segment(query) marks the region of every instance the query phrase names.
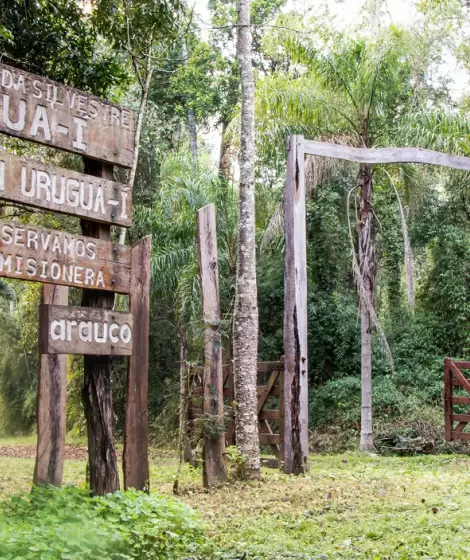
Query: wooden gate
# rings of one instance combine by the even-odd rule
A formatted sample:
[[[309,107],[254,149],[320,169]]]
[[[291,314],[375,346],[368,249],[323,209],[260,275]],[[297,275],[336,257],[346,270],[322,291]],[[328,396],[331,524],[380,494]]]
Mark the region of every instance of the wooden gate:
[[[446,358],[444,362],[444,397],[445,419],[445,438],[447,441],[456,440],[466,440],[470,441],[470,429],[466,430],[470,420],[470,379],[468,379],[462,371],[470,370],[470,362],[460,361],[455,361],[450,358]],[[454,427],[454,422],[458,423]]]
[[[257,382],[259,433],[260,445],[269,445],[273,453],[278,459],[280,458],[281,440],[280,429],[282,392],[284,369],[284,362],[258,362],[258,378]],[[203,368],[198,366],[190,366],[188,374],[189,380],[187,418],[186,424],[189,435],[194,429],[194,422],[202,413],[202,402]],[[225,436],[227,446],[235,444],[234,414],[232,408],[235,400],[234,396],[233,373],[231,364],[225,364],[223,368],[224,386],[224,409],[227,420],[227,430]]]

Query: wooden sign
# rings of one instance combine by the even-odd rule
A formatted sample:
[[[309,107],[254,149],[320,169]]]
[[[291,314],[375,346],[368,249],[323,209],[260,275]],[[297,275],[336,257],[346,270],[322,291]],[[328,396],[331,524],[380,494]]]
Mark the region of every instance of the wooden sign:
[[[0,132],[72,152],[87,157],[131,168],[134,152],[135,114],[132,110],[104,101],[99,98],[41,77],[4,65],[0,63]]]
[[[5,277],[91,289],[111,291],[119,293],[130,293],[131,248],[106,241],[82,236],[78,236],[43,228],[0,220],[0,275]]]
[[[40,350],[41,354],[69,354],[92,355],[131,355],[133,344],[133,319],[132,314],[100,309],[61,306],[53,305],[40,305],[40,321],[41,327]]]
[[[129,187],[120,183],[43,164],[33,160],[16,156],[0,150],[0,199],[7,200],[56,212],[83,217],[90,220],[108,223],[127,227],[131,225],[132,211],[132,194]]]

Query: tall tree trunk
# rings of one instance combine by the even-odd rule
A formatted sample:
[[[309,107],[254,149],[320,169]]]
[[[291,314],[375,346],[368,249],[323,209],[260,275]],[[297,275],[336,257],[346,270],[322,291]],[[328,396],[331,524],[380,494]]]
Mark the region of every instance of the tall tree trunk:
[[[228,182],[229,176],[229,158],[228,149],[230,145],[226,138],[226,134],[228,126],[228,122],[223,121],[222,125],[221,138],[220,148],[219,163],[219,176]]]
[[[197,171],[198,165],[198,154],[197,133],[196,120],[194,112],[188,105],[186,108],[186,115],[189,139],[189,146],[193,171]],[[187,67],[188,65],[188,50],[186,41],[183,41],[182,50],[182,57],[184,60],[184,66]],[[189,96],[184,96],[184,101],[186,105],[189,100]]]
[[[372,428],[372,351],[370,306],[372,305],[375,275],[375,231],[372,207],[372,173],[371,166],[367,164],[361,164],[358,177],[358,186],[360,190],[359,252],[359,262],[361,278],[364,289],[364,296],[361,300],[361,376],[362,383],[361,412],[361,432],[360,447],[361,451],[370,451],[374,450]]]
[[[116,492],[119,488],[119,481],[114,436],[114,416],[112,404],[111,381],[110,365],[108,356],[84,356],[84,385],[82,393],[82,398],[87,425],[90,485],[94,494],[99,495]],[[87,307],[112,309],[114,302],[114,293],[96,290],[83,290],[82,306]],[[93,222],[82,220],[82,230],[84,235],[95,238],[110,240],[110,226]],[[91,175],[112,179],[112,167],[93,160],[85,159],[85,172]]]
[[[198,154],[197,133],[196,120],[192,109],[188,108],[187,111],[187,121],[189,136],[189,145],[193,170],[197,172],[198,162]]]
[[[187,413],[188,409],[189,387],[188,368],[187,363],[188,353],[187,338],[185,329],[181,327],[180,332],[180,445],[182,448],[183,460],[195,467],[197,463],[193,442],[188,437],[188,425],[187,427],[188,415]]]
[[[238,450],[245,458],[245,478],[259,478],[260,466],[257,408],[257,389],[258,315],[256,269],[254,167],[255,146],[254,141],[254,81],[252,63],[252,39],[250,25],[250,0],[238,0],[237,55],[240,70],[241,88],[241,143],[239,160],[240,170],[236,293],[234,313],[234,359],[235,419],[236,441]]]
[[[146,110],[153,72],[151,65],[151,59],[148,55],[146,66],[146,77],[145,82],[141,83],[141,97],[138,114],[134,139],[134,153],[128,183],[131,190],[134,188],[136,174],[139,156],[140,146],[140,139],[142,131],[144,114]],[[125,244],[127,230],[125,227],[121,227],[119,231],[119,244]]]

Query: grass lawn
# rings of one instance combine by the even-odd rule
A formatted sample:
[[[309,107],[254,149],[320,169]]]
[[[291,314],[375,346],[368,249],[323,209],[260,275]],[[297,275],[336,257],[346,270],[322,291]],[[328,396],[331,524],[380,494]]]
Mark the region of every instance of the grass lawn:
[[[214,558],[279,559],[295,558],[314,559],[345,558],[386,559],[466,559],[470,558],[470,459],[465,457],[431,456],[408,458],[369,457],[361,454],[350,454],[338,456],[311,456],[311,470],[307,476],[287,477],[275,470],[265,469],[260,482],[244,483],[234,482],[216,490],[206,491],[202,488],[200,470],[184,467],[180,479],[180,498],[200,512],[207,528],[206,533],[216,551]],[[34,460],[0,457],[0,501],[7,495],[29,489]],[[155,453],[152,458],[151,475],[151,489],[171,496],[177,464],[171,453]],[[64,482],[83,483],[85,475],[85,461],[66,461]]]

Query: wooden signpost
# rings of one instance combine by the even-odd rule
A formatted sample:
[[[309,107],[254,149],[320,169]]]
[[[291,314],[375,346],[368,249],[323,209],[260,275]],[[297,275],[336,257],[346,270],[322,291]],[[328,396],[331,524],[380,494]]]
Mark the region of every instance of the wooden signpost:
[[[130,291],[130,259],[131,255],[129,247],[83,236],[77,236],[43,228],[0,220],[0,275],[5,277],[91,289],[110,291],[126,294]]]
[[[0,132],[72,152],[82,156],[126,167],[131,167],[134,153],[135,116],[133,111],[102,100],[96,97],[50,80],[4,65],[0,63]]]
[[[132,200],[129,186],[120,183],[64,169],[43,164],[27,158],[22,158],[0,150],[0,197],[5,200],[56,212],[73,215],[95,221],[127,227],[131,225],[132,211]]]
[[[100,309],[85,308],[50,305],[42,305],[40,309],[40,325],[47,327],[41,332],[40,345],[40,353],[46,354],[112,355],[128,356],[132,354],[133,340],[132,332],[133,326],[133,318],[132,314]]]
[[[109,355],[129,356],[124,452],[124,486],[139,489],[148,489],[147,420],[150,260],[151,241],[147,237],[132,248],[111,243],[111,225],[130,226],[132,215],[132,193],[129,186],[114,181],[112,164],[131,168],[134,155],[136,116],[133,111],[44,78],[0,64],[0,132],[81,155],[84,159],[85,174],[63,169],[0,151],[0,199],[81,218],[82,235],[74,235],[27,224],[0,220],[0,276],[45,283],[40,314],[40,338],[41,364],[38,399],[38,444],[34,481],[38,484],[61,484],[65,435],[66,354],[85,355],[83,400],[87,421],[91,489],[98,494],[118,490],[119,483],[114,444],[114,415],[112,407]],[[82,308],[67,307],[67,290],[66,286],[83,288]],[[131,313],[113,311],[115,293],[129,294]]]

